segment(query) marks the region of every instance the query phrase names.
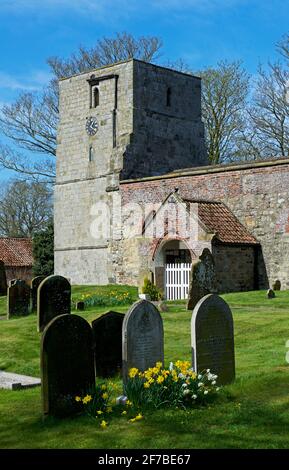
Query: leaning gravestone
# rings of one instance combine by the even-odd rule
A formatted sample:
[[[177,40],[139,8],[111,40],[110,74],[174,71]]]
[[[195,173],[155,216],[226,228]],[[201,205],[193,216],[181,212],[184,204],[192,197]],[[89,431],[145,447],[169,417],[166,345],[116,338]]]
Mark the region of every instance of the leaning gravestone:
[[[32,312],[36,312],[37,310],[37,292],[38,288],[41,283],[45,278],[45,276],[37,276],[33,278],[31,282],[31,290],[32,308]]]
[[[28,285],[22,280],[17,280],[14,284],[8,287],[7,296],[7,317],[8,319],[14,316],[24,316],[29,314],[30,298],[30,289]]]
[[[37,304],[38,326],[38,331],[43,331],[46,325],[55,317],[63,314],[67,314],[71,313],[71,285],[67,279],[58,275],[51,275],[43,280],[39,286],[37,293]]]
[[[0,260],[0,296],[8,295],[7,294],[7,283],[5,267],[4,262]]]
[[[130,368],[136,368],[142,371],[154,366],[159,361],[163,363],[164,359],[164,345],[163,324],[162,319],[158,310],[151,302],[144,300],[140,300],[134,304],[126,314],[124,318],[122,332],[123,352],[122,356],[123,360],[123,378],[125,382]]]
[[[221,385],[231,383],[235,377],[234,333],[232,313],[227,303],[220,297],[214,294],[210,294],[202,298],[195,307],[192,315],[191,326],[192,356],[192,361],[193,369],[197,372],[201,372],[207,369],[218,376],[217,383]]]
[[[64,314],[56,317],[47,325],[42,335],[41,348],[41,369],[42,399],[43,411],[44,415],[50,415],[58,417],[62,417],[75,414],[79,412],[79,405],[75,400],[76,396],[84,396],[90,392],[95,386],[95,382],[92,329],[87,321],[77,315]]]
[[[267,292],[267,298],[271,299],[276,297],[275,293],[273,289],[268,289]]]
[[[124,316],[122,313],[110,311],[106,313],[92,322],[92,326],[94,338],[95,368],[96,376],[109,377],[115,375],[121,371],[122,363],[122,327]]]
[[[193,262],[191,270],[190,288],[188,298],[187,309],[192,310],[201,298],[208,294],[217,292],[216,279],[216,274],[215,263],[212,255],[209,249],[205,248],[199,258]]]

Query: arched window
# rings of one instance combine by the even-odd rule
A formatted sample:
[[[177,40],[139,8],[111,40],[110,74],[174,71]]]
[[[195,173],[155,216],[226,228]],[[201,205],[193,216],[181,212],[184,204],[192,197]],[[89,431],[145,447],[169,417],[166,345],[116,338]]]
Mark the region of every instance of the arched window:
[[[166,97],[166,106],[169,107],[171,106],[171,88],[169,88],[171,87],[167,88]]]
[[[93,88],[93,101],[92,99],[93,106],[95,109],[98,105],[99,107],[99,90],[97,86]]]

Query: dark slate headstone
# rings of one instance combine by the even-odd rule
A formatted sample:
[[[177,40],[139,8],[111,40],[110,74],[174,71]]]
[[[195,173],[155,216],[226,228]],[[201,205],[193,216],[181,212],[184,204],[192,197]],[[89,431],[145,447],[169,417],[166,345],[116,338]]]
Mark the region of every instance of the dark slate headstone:
[[[106,313],[92,322],[92,326],[94,338],[95,358],[95,368],[96,376],[106,377],[110,377],[120,373],[122,365],[122,327],[124,316],[122,313],[110,311]]]
[[[268,289],[267,292],[267,298],[271,299],[276,297],[275,293],[273,289]]]
[[[273,290],[276,291],[280,291],[281,289],[281,284],[280,280],[276,280],[273,285]]]
[[[187,309],[192,310],[201,298],[208,294],[217,292],[216,281],[216,274],[215,263],[212,255],[209,249],[205,248],[202,253],[200,257],[192,263],[190,283],[190,289],[189,291]]]
[[[55,317],[63,314],[67,314],[71,313],[71,285],[67,279],[58,275],[51,275],[43,280],[39,286],[37,293],[37,304],[38,326],[38,331],[43,331],[46,325]]]
[[[232,313],[227,303],[220,297],[214,294],[210,294],[202,298],[195,307],[192,315],[191,324],[192,356],[192,363],[193,367],[196,372],[201,372],[208,369],[214,374],[218,375],[217,383],[221,385],[231,383],[235,377],[234,333]]]
[[[41,370],[42,402],[44,415],[51,415],[57,417],[63,417],[75,414],[79,412],[79,405],[75,400],[76,396],[84,396],[95,386],[95,382],[92,329],[87,321],[78,315],[65,314],[56,317],[47,325],[42,335],[41,348]]]
[[[123,379],[126,381],[129,369],[133,367],[137,368],[142,371],[154,366],[159,361],[163,363],[164,359],[164,343],[163,324],[161,316],[157,308],[150,302],[145,300],[141,300],[133,304],[133,305],[124,317],[122,333],[123,351]]]
[[[7,294],[7,283],[5,267],[4,262],[0,260],[0,296],[6,296]]]
[[[7,296],[7,317],[8,319],[14,316],[24,316],[29,314],[30,298],[30,287],[22,280],[17,280],[14,284],[8,287]]]
[[[31,294],[32,308],[32,312],[36,312],[37,310],[37,292],[38,288],[41,283],[45,278],[45,276],[37,276],[33,278],[31,282]]]
[[[80,311],[84,311],[85,309],[85,303],[82,301],[78,301],[76,304],[76,310]]]

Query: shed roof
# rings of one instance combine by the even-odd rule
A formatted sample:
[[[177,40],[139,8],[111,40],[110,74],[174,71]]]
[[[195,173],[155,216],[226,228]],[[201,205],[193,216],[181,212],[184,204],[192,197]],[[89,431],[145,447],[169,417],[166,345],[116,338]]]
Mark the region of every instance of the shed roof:
[[[224,203],[216,201],[207,201],[188,199],[183,199],[185,203],[194,203],[198,204],[198,218],[202,221],[209,231],[215,233],[215,238],[223,243],[242,244],[260,244],[257,240],[237,218],[232,212]]]

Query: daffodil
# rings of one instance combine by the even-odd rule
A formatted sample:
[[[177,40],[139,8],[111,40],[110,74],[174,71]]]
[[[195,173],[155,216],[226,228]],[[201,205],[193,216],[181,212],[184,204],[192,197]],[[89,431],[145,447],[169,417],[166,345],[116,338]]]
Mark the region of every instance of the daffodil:
[[[131,368],[129,371],[129,376],[130,378],[134,378],[138,373],[138,369],[136,368]]]
[[[89,403],[92,399],[91,395],[86,395],[83,399],[82,401],[84,405],[85,404]]]
[[[112,411],[112,407],[110,406],[108,407],[107,407],[106,411],[109,413],[113,412]]]
[[[108,397],[108,393],[106,392],[102,394],[102,397],[105,401]]]
[[[101,385],[101,389],[104,390],[106,390],[107,389],[106,385]]]
[[[99,410],[97,412],[98,416],[99,415],[103,414],[103,411]]]
[[[78,402],[82,401],[80,396],[76,396],[75,399],[76,402]]]
[[[104,420],[102,420],[100,425],[102,429],[105,429],[106,428],[108,423]]]
[[[126,415],[127,413],[127,411],[125,410],[120,414],[122,415]]]

